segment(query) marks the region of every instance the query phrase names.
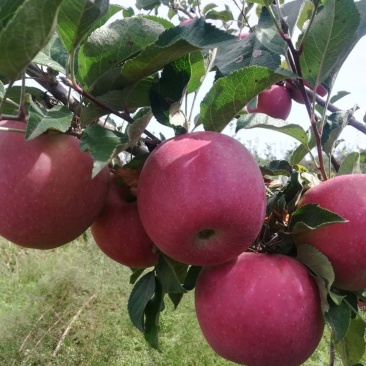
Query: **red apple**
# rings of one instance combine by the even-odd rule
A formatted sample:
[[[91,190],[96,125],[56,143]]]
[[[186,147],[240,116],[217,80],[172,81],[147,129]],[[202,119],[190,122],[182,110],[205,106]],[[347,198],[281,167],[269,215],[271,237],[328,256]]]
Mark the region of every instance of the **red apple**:
[[[277,254],[273,255],[247,252],[242,254],[236,259],[221,265],[203,268],[198,278],[195,293],[195,304],[198,321],[204,336],[214,351],[224,358],[237,363],[249,366],[298,366],[307,360],[316,349],[322,337],[324,325],[318,288],[314,280],[309,274],[305,266],[293,258]]]
[[[43,249],[54,248],[67,243],[77,238],[89,227],[99,214],[106,200],[109,184],[109,171],[105,168],[92,180],[93,161],[89,153],[79,151],[79,139],[68,135],[55,132],[44,134],[30,141],[26,141],[23,133],[0,131],[0,235],[12,242],[25,247]],[[0,126],[25,130],[26,125],[22,121],[0,121]]]
[[[239,35],[240,40],[241,39],[244,39],[249,36],[250,33],[243,31],[241,31]]]
[[[214,265],[230,260],[246,250],[253,243],[262,227],[266,204],[265,188],[261,173],[251,154],[240,142],[224,134],[206,131],[184,134],[163,142],[151,153],[142,169],[138,185],[137,197],[139,213],[143,224],[150,238],[161,251],[177,261],[194,265]]]
[[[292,99],[298,103],[303,104],[304,104],[304,100],[301,94],[300,90],[293,86],[288,82],[286,82],[286,88],[289,92],[291,96]],[[319,84],[316,90],[316,91],[318,95],[323,97],[326,96],[327,92],[328,92],[326,88]],[[313,89],[307,81],[304,81],[305,86],[312,90],[314,90]]]
[[[290,94],[286,88],[282,86],[277,85],[273,85],[270,89],[263,92],[258,95],[257,107],[253,109],[248,104],[247,109],[249,113],[264,113],[272,117],[281,119],[286,120],[291,110],[291,98]]]
[[[186,19],[185,19],[182,21],[180,23],[181,26],[187,26],[193,23],[196,19],[192,18],[188,18]]]
[[[297,235],[295,239],[297,246],[306,243],[315,247],[328,257],[333,267],[335,274],[335,286],[341,289],[352,291],[360,290],[366,288],[366,198],[366,175],[359,174],[357,175],[343,175],[332,178],[313,187],[305,193],[299,204],[301,206],[308,204],[317,204],[326,209],[336,213],[350,222],[344,223],[334,224],[322,227],[316,230]]]
[[[145,268],[157,264],[159,254],[153,252],[153,243],[146,233],[142,225],[138,212],[136,199],[129,191],[128,185],[118,184],[117,180],[112,180],[107,202],[101,214],[91,226],[91,231],[95,241],[98,246],[107,256],[120,263],[129,267],[136,268]]]

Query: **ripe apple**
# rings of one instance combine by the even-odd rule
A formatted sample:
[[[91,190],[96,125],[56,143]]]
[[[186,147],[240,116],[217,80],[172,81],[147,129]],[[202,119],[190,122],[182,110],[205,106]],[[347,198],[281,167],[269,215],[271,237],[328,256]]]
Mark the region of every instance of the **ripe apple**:
[[[324,325],[318,288],[314,280],[309,274],[305,266],[293,258],[278,254],[266,254],[246,252],[235,259],[222,265],[203,268],[197,280],[195,292],[195,305],[198,321],[204,336],[212,349],[222,357],[231,361],[249,366],[298,366],[307,360],[316,349],[322,337]]]
[[[334,224],[322,227],[318,229],[297,235],[294,239],[297,245],[305,244],[310,244],[319,250],[328,258],[332,265],[335,273],[335,286],[341,289],[352,291],[360,290],[366,288],[366,233],[365,229],[366,225],[366,175],[362,174],[344,175],[332,178],[313,187],[307,191],[299,202],[299,206],[301,206],[312,203],[336,213],[350,222],[344,223]]]
[[[278,118],[286,120],[291,110],[291,97],[289,91],[285,87],[277,85],[273,85],[270,89],[264,91],[258,95],[257,107],[253,109],[247,104],[247,109],[249,113],[264,113],[274,118]]]
[[[156,148],[147,159],[142,169],[138,185],[137,198],[140,216],[147,233],[158,248],[176,261],[193,265],[214,265],[230,260],[246,250],[253,243],[260,231],[263,223],[266,204],[265,188],[261,172],[248,150],[239,142],[233,138],[220,133],[204,131],[184,134],[165,141]]]
[[[48,249],[58,247],[75,239],[83,233],[89,227],[99,214],[106,200],[109,186],[109,174],[108,169],[104,169],[92,180],[92,173],[93,161],[89,153],[80,151],[78,139],[72,136],[56,132],[49,132],[27,142],[23,133],[0,131],[0,235],[14,243],[28,248]],[[0,121],[0,126],[24,130],[27,126],[22,121]]]
[[[129,191],[129,187],[112,179],[110,190],[108,196],[107,202],[100,215],[91,226],[91,232],[98,247],[109,257],[118,262],[129,267],[136,268],[146,268],[157,264],[159,254],[153,252],[153,243],[146,233],[141,222],[138,212],[136,199]]]

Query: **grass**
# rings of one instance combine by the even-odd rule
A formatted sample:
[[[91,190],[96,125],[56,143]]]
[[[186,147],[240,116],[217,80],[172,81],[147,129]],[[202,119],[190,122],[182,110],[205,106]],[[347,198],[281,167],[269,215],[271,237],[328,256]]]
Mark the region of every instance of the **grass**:
[[[196,320],[193,303],[193,294],[187,294],[175,312],[169,300],[165,301],[167,306],[161,317],[161,352],[149,348],[140,332],[132,326],[127,313],[127,301],[132,287],[128,281],[130,270],[112,261],[101,253],[89,237],[85,236],[76,241],[58,249],[47,251],[27,250],[0,239],[0,365],[5,366],[21,365],[34,366],[46,365],[125,366],[188,366],[235,365],[216,355],[205,342]],[[326,365],[328,361],[328,341],[326,335],[317,351],[304,365],[309,366]]]

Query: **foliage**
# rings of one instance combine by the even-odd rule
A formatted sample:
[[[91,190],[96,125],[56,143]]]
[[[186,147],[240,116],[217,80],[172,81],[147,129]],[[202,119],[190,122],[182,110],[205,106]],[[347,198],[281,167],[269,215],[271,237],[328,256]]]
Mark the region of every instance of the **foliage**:
[[[331,95],[334,82],[345,60],[356,44],[366,33],[366,1],[341,0],[274,2],[264,0],[242,1],[239,15],[227,5],[223,11],[214,2],[202,7],[199,1],[137,0],[134,7],[111,5],[108,0],[91,1],[51,0],[46,5],[40,0],[4,1],[0,8],[0,110],[0,120],[27,120],[26,140],[31,140],[42,134],[54,131],[72,134],[81,140],[80,148],[90,153],[94,161],[93,177],[107,166],[136,192],[138,177],[148,154],[166,138],[162,135],[157,137],[148,130],[151,118],[177,135],[197,129],[217,132],[257,128],[283,133],[296,141],[296,147],[283,158],[276,158],[269,148],[264,159],[259,162],[267,191],[267,209],[262,231],[250,250],[295,256],[306,265],[319,284],[325,318],[331,327],[332,339],[344,365],[359,363],[365,349],[363,338],[365,326],[357,312],[357,298],[362,297],[362,293],[345,293],[332,286],[334,274],[328,260],[309,248],[297,253],[293,237],[302,232],[345,221],[342,217],[318,207],[297,207],[302,195],[313,186],[334,176],[364,172],[366,152],[348,150],[341,143],[340,136],[347,124],[366,134],[365,124],[353,118],[356,107],[343,111],[334,105],[346,92]],[[153,348],[160,349],[166,327],[160,316],[168,306],[168,297],[176,308],[194,287],[201,267],[179,263],[161,254],[159,262],[153,269],[132,272],[130,281],[135,284],[128,301],[123,299],[133,323]],[[284,87],[288,84],[301,95],[309,122],[309,129],[259,113],[248,113],[245,106],[256,104],[258,95],[274,84]],[[48,291],[46,286],[55,286],[50,294],[53,313],[58,313],[60,320],[71,315],[62,310],[66,303],[81,300],[85,287],[76,287],[72,271],[67,273],[59,263],[57,268],[49,269],[49,275],[54,279],[45,279],[45,287],[30,273],[24,280],[31,287],[37,283],[38,291]],[[198,93],[206,83],[209,73],[215,74],[215,80],[201,101],[199,115],[192,116]],[[5,265],[16,272],[18,268],[18,253]],[[158,365],[163,358],[153,351],[146,351]],[[323,100],[317,94],[318,87],[324,87],[329,96]],[[122,167],[121,152],[131,157],[129,164]],[[58,321],[46,310],[44,317],[56,325]],[[88,334],[75,336],[76,342],[84,343]],[[11,294],[3,293],[5,303],[10,304]],[[242,39],[238,36],[244,28],[250,34]],[[203,363],[218,362],[211,354]],[[102,335],[93,341],[107,342]],[[84,363],[75,350],[74,358]],[[59,272],[63,274],[62,281],[57,280]],[[294,38],[296,27],[301,34]],[[168,12],[168,20],[160,16]],[[175,328],[174,335],[183,332]],[[10,128],[1,128],[1,134]],[[181,23],[189,17],[192,21]]]

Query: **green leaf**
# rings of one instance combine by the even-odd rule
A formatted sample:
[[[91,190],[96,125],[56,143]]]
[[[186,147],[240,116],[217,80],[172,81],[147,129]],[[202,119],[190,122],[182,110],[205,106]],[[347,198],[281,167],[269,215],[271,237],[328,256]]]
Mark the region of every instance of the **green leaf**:
[[[81,137],[80,144],[80,149],[83,151],[87,151],[90,153],[94,160],[92,176],[95,177],[112,159],[117,148],[128,142],[128,136],[122,133],[116,131],[112,131],[102,127],[102,126],[95,124],[85,129]]]
[[[327,300],[327,296],[335,279],[335,276],[333,268],[330,262],[326,256],[313,246],[305,244],[297,246],[297,259],[305,265],[312,271],[316,278],[317,282],[319,286],[321,298],[321,302],[323,313],[329,310],[329,305]]]
[[[0,63],[0,75],[5,76],[11,79],[15,79],[25,68],[50,39],[56,27],[56,19],[59,8],[63,0],[49,0],[46,2],[43,0],[28,0],[21,4],[17,2],[20,6],[13,12],[8,13],[5,22],[6,26],[0,29],[0,48],[1,52]]]
[[[57,62],[52,59],[52,58],[48,56],[45,53],[41,52],[40,51],[32,61],[34,63],[48,67],[56,71],[66,74],[64,67]]]
[[[328,76],[337,65],[342,64],[349,51],[349,45],[354,41],[360,19],[359,13],[353,0],[326,0],[323,9],[317,13],[311,25],[304,43],[303,50],[300,58],[301,68],[305,79],[314,87],[325,81]]]
[[[201,49],[212,49],[224,45],[235,37],[226,32],[218,29],[200,18],[187,26],[179,26],[168,29],[162,33],[156,43],[148,47],[137,56],[124,64],[122,68],[121,75],[124,80],[124,85],[132,84],[160,70],[166,65],[186,54]]]
[[[78,79],[84,85],[90,87],[104,74],[126,60],[139,53],[143,49],[155,42],[160,34],[164,31],[164,27],[155,21],[139,17],[125,19],[117,20],[112,23],[105,25],[94,31],[80,49],[78,56]]]
[[[232,12],[227,10],[219,11],[213,10],[209,10],[211,11],[207,12],[205,18],[208,19],[216,20],[220,20],[226,23],[227,22],[234,20]]]
[[[197,51],[189,54],[189,58],[191,71],[190,74],[191,74],[189,82],[187,86],[187,94],[189,94],[198,90],[202,83],[202,78],[204,77],[205,73],[205,68],[204,59],[201,52]]]
[[[255,65],[267,67],[274,71],[278,69],[281,63],[281,56],[286,53],[287,45],[279,34],[267,9],[263,7],[258,25],[254,33],[250,33],[249,36],[241,40],[235,39],[226,46],[219,48],[217,55],[215,59],[214,65],[219,71],[219,76],[225,76],[235,71],[246,67]]]
[[[299,30],[302,30],[304,26],[304,25],[310,18],[315,8],[314,2],[313,2],[310,0],[306,0],[302,5],[297,22],[297,24],[296,24]]]
[[[132,274],[130,276],[130,284],[135,284],[138,279],[142,274],[145,270],[145,268],[131,268],[132,272]]]
[[[361,359],[365,352],[365,322],[360,316],[356,316],[355,318],[350,321],[349,327],[345,337],[339,342],[335,345],[336,349],[342,360],[344,366],[352,366],[361,361]]]
[[[97,100],[117,110],[126,110],[133,111],[137,108],[144,107],[150,105],[149,95],[152,85],[154,85],[154,80],[151,78],[147,78],[135,84],[126,87],[122,90],[111,90],[103,94],[96,97]],[[102,116],[106,115],[107,111],[91,101],[83,110],[80,119],[81,126],[89,125]]]
[[[126,131],[127,134],[129,139],[128,143],[124,145],[120,148],[126,151],[129,147],[133,147],[138,141],[148,125],[153,116],[153,115],[150,108],[143,108],[145,109],[139,111],[139,116],[137,119],[135,116],[135,121],[132,123],[128,124]]]
[[[293,168],[287,161],[283,160],[273,160],[267,165],[263,167],[260,167],[261,170],[263,175],[272,175],[270,176],[283,175],[290,176],[293,170]]]
[[[241,116],[237,121],[236,133],[243,128],[247,129],[256,128],[262,128],[277,131],[292,137],[301,143],[305,145],[308,143],[308,137],[306,132],[300,125],[296,124],[290,124],[282,120],[273,118],[265,114],[261,113],[250,114]]]
[[[65,69],[68,59],[69,55],[66,49],[62,43],[57,33],[54,33],[47,45],[43,48],[41,52],[43,53]]]
[[[148,302],[145,309],[145,328],[144,335],[145,339],[151,347],[155,349],[160,350],[159,343],[159,337],[158,337],[160,329],[159,322],[160,313],[164,308],[164,301],[163,303],[164,293],[162,287],[158,279],[156,277],[155,292],[153,298],[150,300]]]
[[[337,173],[337,175],[353,174],[357,174],[361,173],[360,164],[360,153],[358,152],[351,152],[345,157]]]
[[[340,342],[346,335],[350,325],[351,319],[351,310],[343,301],[340,305],[336,305],[333,301],[330,301],[330,306],[328,312],[325,313],[325,319],[327,323],[331,326],[334,339],[335,343]]]
[[[190,266],[187,273],[186,279],[185,279],[183,287],[188,291],[192,290],[194,289],[199,275],[202,269],[202,267],[200,266]]]
[[[141,170],[149,154],[148,153],[146,154],[141,154],[134,157],[131,161],[124,165],[124,167],[134,170]]]
[[[177,270],[178,269],[186,274],[188,265],[182,264],[174,261],[165,256],[162,253],[159,257],[159,261],[156,267],[156,271],[157,277],[162,285],[163,291],[166,293],[187,293],[186,289],[183,288],[182,284],[183,280],[178,277]]]
[[[189,59],[189,55],[187,54],[172,62],[164,67],[160,80],[152,88],[150,94],[150,98],[152,110],[157,121],[166,126],[173,127],[171,123],[171,116],[175,113],[172,113],[172,108],[176,107],[179,110],[181,100],[184,92],[191,77],[191,69]]]
[[[207,130],[221,132],[238,113],[258,94],[273,84],[287,77],[282,74],[276,73],[267,68],[258,66],[250,66],[234,72],[227,76],[221,78],[216,81],[201,103],[201,108],[200,117],[197,124],[203,124],[206,131]]]
[[[0,29],[4,29],[6,25],[9,20],[11,20],[18,8],[21,7],[26,0],[16,0],[4,1],[4,0],[1,2],[0,11]]]
[[[144,317],[145,309],[148,303],[155,293],[156,285],[154,270],[142,276],[139,280],[135,285],[130,295],[128,302],[128,312],[131,320],[135,327],[137,327],[141,332],[145,332],[144,321]]]
[[[330,103],[335,103],[342,98],[350,94],[350,92],[344,91],[338,91],[337,94],[333,95],[330,99]]]
[[[92,28],[96,22],[100,19],[107,13],[109,5],[109,0],[80,0],[76,1],[72,0],[63,0],[58,19],[57,31],[66,49],[71,53],[76,49]]]
[[[45,132],[51,130],[66,132],[70,128],[73,116],[69,109],[65,106],[54,106],[52,109],[48,110],[41,108],[35,104],[33,102],[30,107],[29,114],[29,119],[27,124],[26,135],[26,139],[29,140],[33,139]]]
[[[203,14],[205,14],[209,11],[217,7],[218,5],[214,3],[208,3],[210,4],[205,5],[202,11]]]
[[[152,9],[156,6],[158,6],[160,5],[160,1],[158,0],[136,0],[136,5],[137,9],[151,10]]]
[[[301,235],[302,231],[315,230],[321,227],[333,224],[346,223],[348,221],[337,214],[321,207],[317,204],[307,204],[298,208],[292,215],[290,226],[290,231],[295,235]]]
[[[352,109],[345,111],[341,111],[333,113],[328,117],[328,121],[324,126],[322,135],[321,140],[322,146],[324,151],[328,156],[332,154],[333,147],[336,141],[339,137],[341,133],[348,123],[349,119],[351,118],[358,107],[357,106]]]

